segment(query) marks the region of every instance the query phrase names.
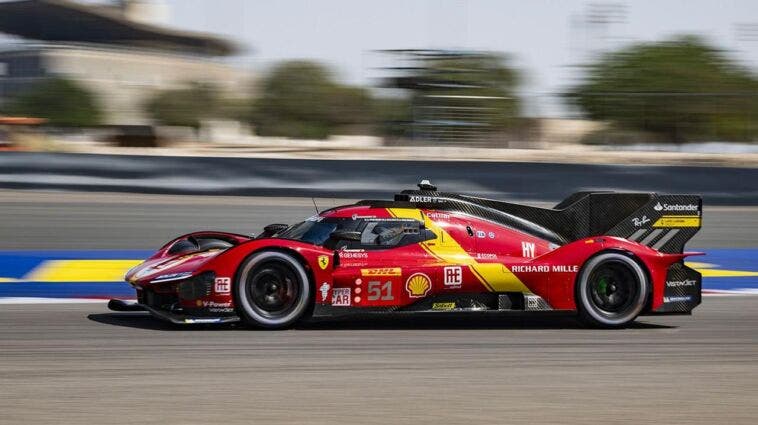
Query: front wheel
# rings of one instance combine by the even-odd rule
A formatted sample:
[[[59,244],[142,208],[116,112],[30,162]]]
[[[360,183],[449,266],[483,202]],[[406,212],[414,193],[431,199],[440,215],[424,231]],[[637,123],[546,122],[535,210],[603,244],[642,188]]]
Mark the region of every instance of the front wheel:
[[[235,290],[235,299],[238,312],[245,323],[253,326],[274,329],[288,328],[302,318],[308,310],[312,292],[308,276],[302,264],[295,258],[287,253],[275,251],[264,251],[251,256],[241,265]]]
[[[579,277],[576,290],[579,316],[582,321],[592,326],[609,327],[622,327],[635,320],[644,307],[648,296],[649,286],[648,278],[642,267],[633,259],[628,256],[618,253],[604,253],[590,259],[585,265]]]

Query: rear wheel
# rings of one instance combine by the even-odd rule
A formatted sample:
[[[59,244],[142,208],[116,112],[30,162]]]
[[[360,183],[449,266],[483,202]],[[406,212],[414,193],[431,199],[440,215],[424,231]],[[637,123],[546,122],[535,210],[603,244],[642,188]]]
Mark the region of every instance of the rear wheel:
[[[622,327],[635,320],[642,310],[648,297],[649,285],[646,273],[636,261],[628,256],[618,253],[604,253],[589,260],[582,269],[577,285],[577,305],[580,319],[588,325],[606,327]]]
[[[241,265],[235,292],[235,299],[238,312],[245,323],[255,326],[273,329],[279,329],[291,326],[303,317],[308,310],[312,292],[310,282],[304,267],[298,260],[289,254],[276,251],[263,251],[250,257]]]

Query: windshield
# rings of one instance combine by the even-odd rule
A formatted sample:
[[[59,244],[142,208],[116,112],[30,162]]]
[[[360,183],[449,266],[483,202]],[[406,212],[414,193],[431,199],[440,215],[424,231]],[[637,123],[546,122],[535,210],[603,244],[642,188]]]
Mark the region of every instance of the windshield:
[[[328,239],[337,226],[337,221],[327,219],[321,221],[309,220],[296,224],[277,234],[276,237],[288,239],[296,240],[317,245],[323,245]]]

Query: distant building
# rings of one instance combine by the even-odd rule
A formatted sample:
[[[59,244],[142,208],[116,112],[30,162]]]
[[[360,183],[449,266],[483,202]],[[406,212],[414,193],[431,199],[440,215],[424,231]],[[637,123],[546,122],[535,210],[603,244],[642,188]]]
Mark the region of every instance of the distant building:
[[[252,82],[251,72],[235,69],[218,59],[238,53],[238,48],[233,42],[217,37],[199,33],[174,30],[160,25],[165,19],[167,10],[161,3],[152,1],[121,0],[110,5],[84,4],[68,0],[24,0],[20,1],[0,2],[0,32],[23,38],[23,42],[0,46],[0,106],[9,99],[47,78],[64,77],[77,81],[90,89],[97,95],[104,110],[107,124],[150,124],[143,112],[145,102],[158,90],[181,87],[193,81],[212,84],[231,96],[239,96],[249,93]]]

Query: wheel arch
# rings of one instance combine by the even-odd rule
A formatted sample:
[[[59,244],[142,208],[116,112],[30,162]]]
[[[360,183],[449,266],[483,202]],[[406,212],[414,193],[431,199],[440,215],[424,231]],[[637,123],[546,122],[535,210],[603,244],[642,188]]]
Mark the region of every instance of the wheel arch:
[[[313,269],[304,256],[299,252],[297,250],[286,247],[278,246],[262,246],[250,252],[243,256],[236,266],[234,276],[234,285],[238,284],[242,266],[249,258],[262,252],[279,252],[290,255],[300,263],[305,269],[311,288],[315,290],[315,275],[314,277]]]
[[[314,301],[316,288],[313,270],[305,257],[299,251],[287,247],[275,246],[262,246],[245,254],[236,265],[235,268],[232,292],[232,298],[234,307],[242,318],[243,312],[239,310],[242,309],[239,299],[239,293],[238,288],[242,281],[241,276],[243,272],[244,265],[253,257],[261,253],[274,252],[287,255],[297,262],[302,268],[306,275],[309,292],[306,302],[305,308],[300,316],[301,319],[310,317],[315,307]],[[280,329],[281,327],[275,325],[275,328]],[[291,326],[291,324],[284,326],[287,327]],[[257,324],[254,326],[261,326]]]
[[[648,311],[651,309],[653,298],[653,285],[652,276],[647,265],[640,257],[630,250],[617,247],[610,247],[601,249],[585,259],[580,268],[573,281],[572,293],[574,294],[575,300],[579,299],[578,289],[580,280],[587,264],[594,258],[603,254],[614,253],[626,256],[639,265],[647,280],[647,294],[644,306],[642,312]],[[576,304],[578,310],[580,307],[578,301]]]

